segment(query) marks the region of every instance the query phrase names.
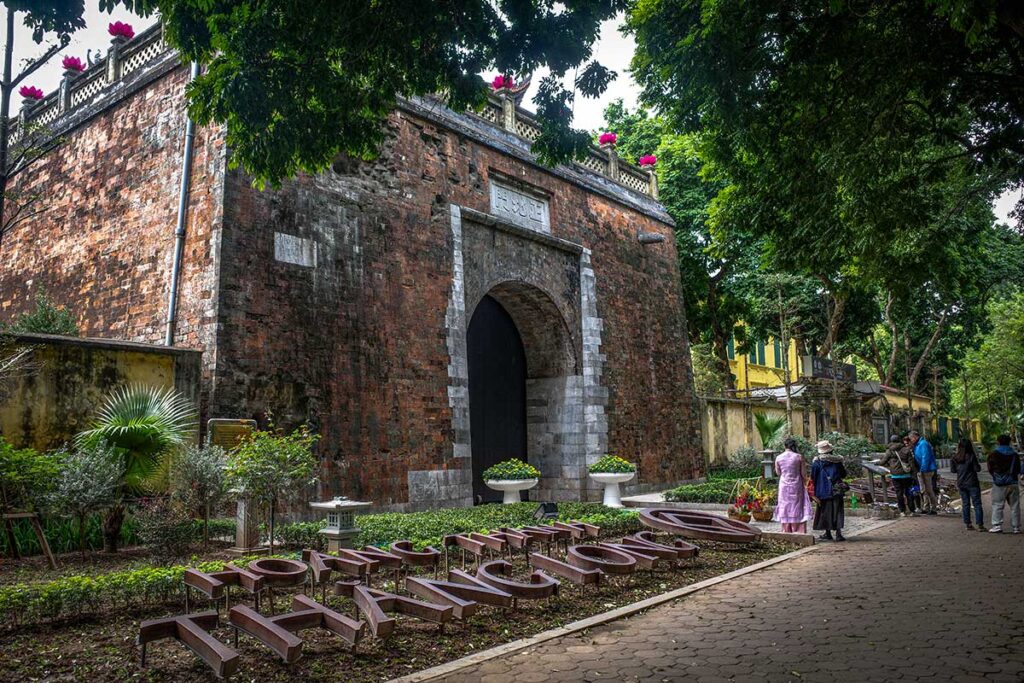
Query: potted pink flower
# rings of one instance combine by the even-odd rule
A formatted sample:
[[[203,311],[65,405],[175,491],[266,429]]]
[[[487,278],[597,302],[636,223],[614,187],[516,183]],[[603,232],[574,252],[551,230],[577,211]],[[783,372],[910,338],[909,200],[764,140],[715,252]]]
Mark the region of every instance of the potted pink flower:
[[[511,76],[503,75],[498,74],[492,81],[492,88],[496,91],[504,89],[510,89],[514,86],[514,82]]]
[[[112,42],[126,42],[132,39],[135,35],[133,27],[125,22],[116,21],[108,25],[108,32],[112,37]]]
[[[639,158],[638,161],[639,166],[653,170],[653,168],[657,162],[656,156],[652,155],[644,155]]]
[[[31,107],[44,98],[45,94],[41,89],[35,86],[30,86],[26,85],[20,87],[18,91],[23,100],[22,105],[24,107]]]
[[[617,134],[613,132],[605,132],[599,136],[599,143],[603,146],[616,144],[617,140]]]
[[[80,58],[73,56],[65,56],[62,61],[62,65],[64,69],[64,75],[69,78],[73,78],[85,71],[86,67],[85,63]]]

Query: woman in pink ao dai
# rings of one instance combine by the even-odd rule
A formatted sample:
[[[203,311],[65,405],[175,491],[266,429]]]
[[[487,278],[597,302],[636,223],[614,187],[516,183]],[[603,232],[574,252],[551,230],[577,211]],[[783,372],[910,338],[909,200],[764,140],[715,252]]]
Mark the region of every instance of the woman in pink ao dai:
[[[781,523],[783,533],[806,533],[806,523],[813,518],[813,507],[807,491],[807,469],[804,459],[797,451],[798,443],[790,437],[784,442],[785,451],[776,457],[774,467],[779,479],[778,499],[774,511],[773,520]]]

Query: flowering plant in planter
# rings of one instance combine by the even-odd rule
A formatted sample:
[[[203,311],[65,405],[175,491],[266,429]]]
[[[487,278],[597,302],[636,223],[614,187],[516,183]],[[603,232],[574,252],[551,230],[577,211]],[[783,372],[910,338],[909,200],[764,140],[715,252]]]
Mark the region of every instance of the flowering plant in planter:
[[[638,160],[638,164],[642,167],[649,167],[654,166],[657,162],[657,158],[653,155],[643,155]]]
[[[636,471],[636,465],[620,457],[609,454],[604,456],[594,463],[588,468],[588,472],[593,474],[606,473],[631,473]]]
[[[514,458],[499,463],[488,468],[481,474],[484,481],[493,481],[522,480],[539,478],[541,474],[537,468],[519,459]]]
[[[126,40],[131,40],[135,34],[133,27],[129,24],[119,21],[108,24],[108,32],[111,36],[116,38],[118,37],[123,38]]]
[[[497,75],[492,82],[492,86],[494,90],[498,90],[506,88],[511,88],[515,85],[512,77],[505,75]]]
[[[65,70],[80,72],[85,71],[86,67],[85,63],[80,58],[73,56],[65,56],[62,61],[62,65]]]
[[[599,142],[601,145],[610,144],[615,144],[617,141],[617,134],[613,132],[605,132],[599,136]]]
[[[44,98],[44,92],[39,88],[35,86],[30,86],[26,85],[21,87],[18,92],[22,98],[33,100],[40,100]]]

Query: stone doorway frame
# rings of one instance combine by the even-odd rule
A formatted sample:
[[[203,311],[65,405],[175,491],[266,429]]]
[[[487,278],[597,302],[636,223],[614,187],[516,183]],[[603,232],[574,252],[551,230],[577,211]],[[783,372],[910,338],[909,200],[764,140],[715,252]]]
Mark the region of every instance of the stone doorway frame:
[[[453,277],[446,317],[448,351],[449,403],[452,413],[453,467],[471,472],[471,432],[468,383],[467,324],[477,303],[486,293],[497,299],[510,313],[522,336],[527,358],[527,426],[528,460],[542,471],[541,484],[531,492],[531,500],[548,501],[595,500],[600,490],[587,478],[587,467],[607,452],[607,389],[601,385],[604,357],[600,352],[602,322],[597,313],[595,276],[591,264],[591,252],[583,246],[513,224],[495,216],[452,204],[450,209],[453,262]],[[523,246],[575,262],[575,272],[564,275],[578,278],[578,298],[571,301],[526,276],[518,278],[499,277],[471,293],[467,291],[467,270],[479,267],[465,262],[463,220],[500,233],[503,239],[523,240]],[[463,477],[464,497],[472,501],[472,482]],[[568,308],[577,323],[570,325],[559,307]],[[568,282],[565,291],[571,291],[577,282]]]

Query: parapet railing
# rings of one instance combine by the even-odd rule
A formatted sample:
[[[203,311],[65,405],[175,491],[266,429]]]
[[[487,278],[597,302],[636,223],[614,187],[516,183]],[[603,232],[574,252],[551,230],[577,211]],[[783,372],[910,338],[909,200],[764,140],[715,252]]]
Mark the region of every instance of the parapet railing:
[[[13,148],[28,132],[39,131],[45,137],[47,128],[65,114],[93,102],[122,80],[145,68],[172,49],[164,40],[162,25],[158,22],[129,41],[120,37],[113,38],[107,54],[94,59],[83,72],[66,69],[59,89],[40,100],[25,98],[20,112],[9,121],[9,143]],[[620,160],[616,154],[615,144],[592,148],[587,156],[576,164],[635,191],[658,198],[657,182],[653,169],[645,170]],[[514,96],[507,90],[498,90],[491,96],[483,110],[474,114],[500,128],[532,142],[540,136],[541,126],[532,114],[516,105]]]

